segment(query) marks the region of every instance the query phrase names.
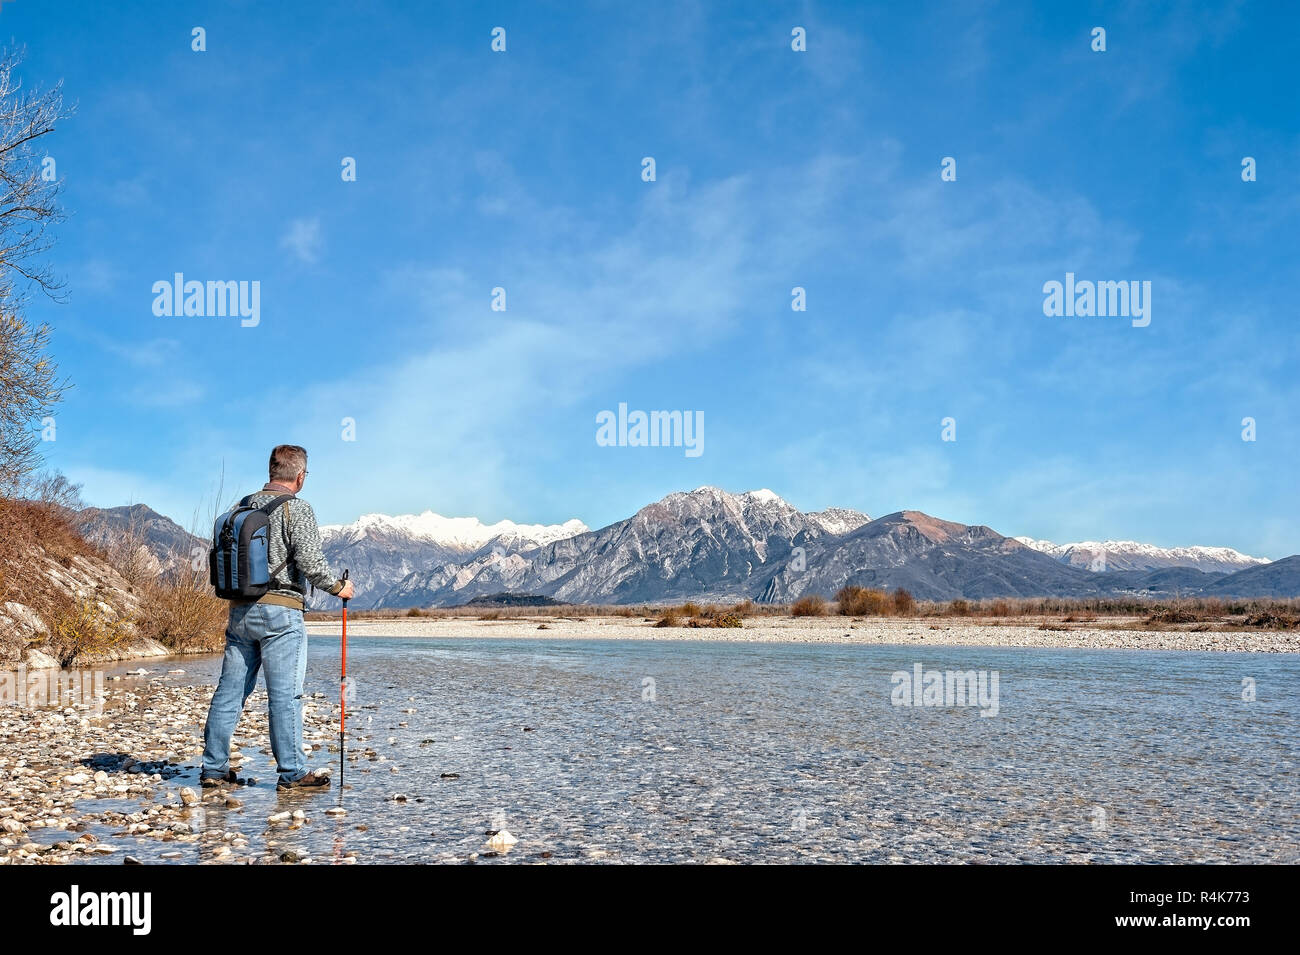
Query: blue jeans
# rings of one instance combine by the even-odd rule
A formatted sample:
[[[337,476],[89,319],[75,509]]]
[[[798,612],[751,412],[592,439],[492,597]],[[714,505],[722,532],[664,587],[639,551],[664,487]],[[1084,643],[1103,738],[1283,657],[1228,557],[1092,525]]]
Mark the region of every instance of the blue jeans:
[[[271,744],[281,782],[292,782],[306,775],[306,762],[302,748],[303,733],[302,707],[307,655],[307,641],[302,611],[272,604],[231,604],[226,636],[226,646],[220,679],[212,699],[204,731],[205,746],[200,777],[220,777],[229,773],[230,743],[244,706],[256,686],[259,669],[264,668],[267,688]]]

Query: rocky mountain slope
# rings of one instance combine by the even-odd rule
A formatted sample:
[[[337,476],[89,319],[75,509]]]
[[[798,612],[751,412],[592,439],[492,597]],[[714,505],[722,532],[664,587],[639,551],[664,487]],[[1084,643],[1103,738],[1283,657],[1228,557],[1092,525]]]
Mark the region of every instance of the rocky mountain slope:
[[[838,535],[832,532],[867,524],[868,515],[842,509],[804,514],[767,489],[735,495],[710,486],[673,494],[610,526],[544,545],[536,550],[500,556],[484,555],[469,564],[409,576],[379,602],[378,606],[448,605],[503,591],[530,592],[573,603],[602,602],[627,603],[693,598],[724,599],[755,596],[761,591],[769,574],[798,547]]]
[[[103,509],[91,507],[83,508],[77,515],[78,530],[87,541],[108,553],[120,564],[139,560],[142,572],[156,574],[175,560],[191,560],[198,554],[204,561],[210,543],[191,534],[174,521],[143,504]],[[142,551],[138,558],[124,552],[125,547],[133,547]]]

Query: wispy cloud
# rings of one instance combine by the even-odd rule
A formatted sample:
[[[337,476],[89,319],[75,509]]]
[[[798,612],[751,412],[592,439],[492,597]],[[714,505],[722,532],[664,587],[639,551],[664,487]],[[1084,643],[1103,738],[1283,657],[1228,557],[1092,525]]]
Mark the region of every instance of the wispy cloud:
[[[280,239],[280,247],[287,250],[300,262],[307,264],[315,264],[319,259],[323,245],[323,236],[320,218],[294,219]]]

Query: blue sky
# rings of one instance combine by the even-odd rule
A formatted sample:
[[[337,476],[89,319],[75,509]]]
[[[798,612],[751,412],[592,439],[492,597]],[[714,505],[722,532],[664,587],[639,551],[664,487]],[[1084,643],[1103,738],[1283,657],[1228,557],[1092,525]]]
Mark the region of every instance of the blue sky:
[[[309,447],[307,497],[329,523],[376,511],[604,525],[675,489],[769,487],[803,509],[847,505],[876,516],[904,508],[1056,541],[1129,537],[1163,545],[1220,544],[1274,559],[1297,551],[1297,269],[1300,19],[1293,4],[833,4],[161,3],[10,0],[0,8],[0,35],[27,48],[24,81],[42,87],[60,79],[77,112],[46,144],[65,186],[53,266],[67,282],[67,302],[32,301],[31,316],[55,326],[54,354],[73,381],[46,456],[100,506],[142,501],[184,522],[207,509],[223,468],[227,494],[261,486],[269,446],[284,441]],[[179,272],[188,279],[260,282],[260,325],[245,329],[235,317],[156,317],[152,285]],[[1124,317],[1045,317],[1043,283],[1078,278],[1152,282],[1151,325],[1137,329]],[[627,406],[704,412],[704,450],[597,446],[596,414]],[[940,181],[942,157],[957,159],[957,181]],[[1242,182],[1242,157],[1256,157],[1258,181]],[[792,287],[807,289],[807,312],[791,311]],[[1104,54],[1089,48],[1094,26],[1108,30]],[[793,27],[807,29],[807,52],[791,50]],[[206,29],[206,52],[191,51],[192,27]],[[942,418],[956,419],[957,441],[941,441]],[[642,157],[655,157],[657,181],[642,181]],[[506,28],[506,52],[490,50],[495,26]],[[357,182],[339,176],[346,156],[357,159]],[[1242,441],[1242,418],[1256,419],[1257,441]],[[490,309],[496,286],[506,288],[506,312]],[[355,441],[343,441],[343,418],[356,419]]]

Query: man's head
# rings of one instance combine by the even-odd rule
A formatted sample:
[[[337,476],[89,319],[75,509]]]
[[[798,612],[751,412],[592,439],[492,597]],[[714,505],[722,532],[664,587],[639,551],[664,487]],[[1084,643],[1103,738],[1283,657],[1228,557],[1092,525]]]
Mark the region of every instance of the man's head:
[[[271,482],[292,488],[295,494],[301,490],[307,473],[307,452],[303,447],[294,445],[279,445],[272,450],[269,463],[269,478]]]

